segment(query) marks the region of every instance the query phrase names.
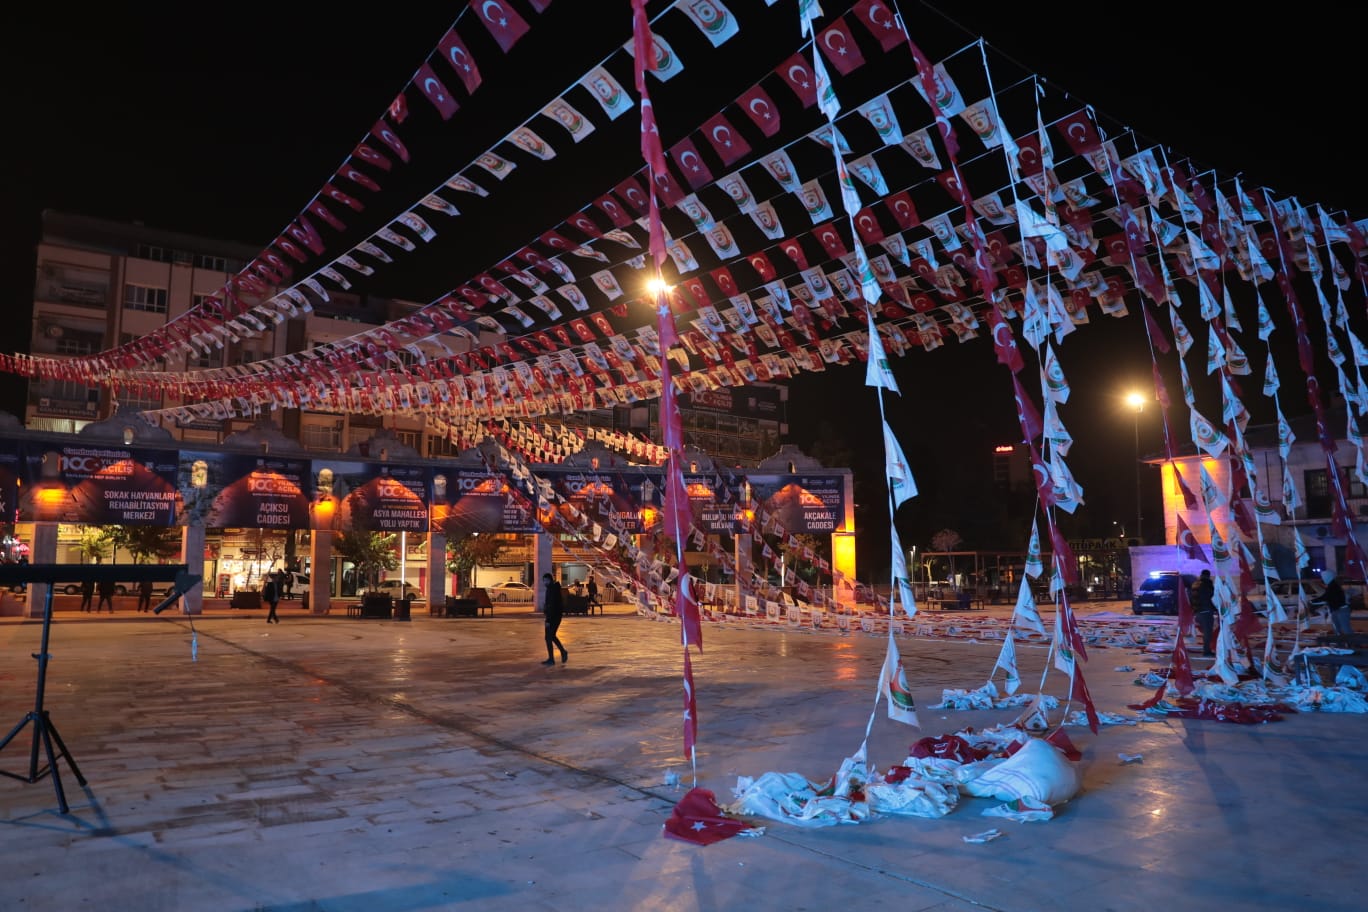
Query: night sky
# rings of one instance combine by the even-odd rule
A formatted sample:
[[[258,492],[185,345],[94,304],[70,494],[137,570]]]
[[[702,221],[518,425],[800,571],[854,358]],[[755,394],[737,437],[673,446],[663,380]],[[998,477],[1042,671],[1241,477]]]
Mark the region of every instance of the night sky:
[[[364,5],[344,14],[333,4],[236,4],[206,7],[153,3],[97,6],[77,14],[56,4],[30,4],[10,12],[3,68],[9,112],[0,225],[5,352],[25,350],[40,211],[46,208],[265,245],[300,211],[368,130],[452,23],[459,4]],[[1368,213],[1368,185],[1357,176],[1357,26],[1332,5],[1310,4],[1307,20],[1255,19],[1244,5],[1230,22],[1194,3],[1160,10],[1069,2],[1041,5],[951,4],[957,24],[926,5],[904,4],[912,35],[934,58],[983,36],[993,49],[1047,79],[1047,84],[1191,160],[1359,218]],[[902,394],[887,405],[923,487],[940,489],[904,532],[905,545],[974,507],[982,479],[965,474],[966,457],[1018,437],[1008,378],[985,341],[961,346],[952,340],[941,350],[894,359]],[[557,0],[539,17],[524,0],[509,0],[534,27],[517,49],[517,68],[489,53],[480,59],[486,84],[447,125],[411,93],[414,164],[392,187],[428,188],[519,122],[507,120],[522,90],[545,102],[631,36],[626,0]],[[1070,463],[1088,495],[1088,515],[1078,531],[1098,535],[1134,515],[1133,418],[1119,404],[1126,388],[1149,388],[1149,360],[1134,320],[1096,316],[1064,345],[1074,395],[1063,415],[1077,442]],[[428,301],[516,249],[639,166],[635,112],[612,124],[622,156],[562,154],[542,195],[508,200],[462,226],[468,232],[393,280],[395,294]],[[743,44],[797,46],[793,3],[764,10],[758,0],[727,0],[743,24],[701,89],[651,86],[667,148],[673,121],[695,124],[775,65]],[[859,367],[806,376],[792,383],[791,419],[796,443],[810,445],[826,420],[863,465],[880,449],[877,402]],[[0,409],[23,411],[16,381],[0,381]],[[1159,448],[1157,426],[1145,423],[1143,448]],[[1157,526],[1157,484],[1147,514]]]

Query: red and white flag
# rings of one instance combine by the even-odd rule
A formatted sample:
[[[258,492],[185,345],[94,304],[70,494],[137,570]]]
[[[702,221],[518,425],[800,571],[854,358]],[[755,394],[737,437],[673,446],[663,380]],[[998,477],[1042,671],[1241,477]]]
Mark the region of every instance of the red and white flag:
[[[717,114],[702,125],[702,132],[726,166],[730,166],[751,152],[751,147],[729,122],[723,114]]]
[[[505,2],[501,0],[482,0],[474,6],[478,16],[505,54],[527,33],[529,27],[525,20]]]
[[[429,65],[424,62],[419,68],[414,78],[414,82],[427,99],[432,103],[439,113],[443,120],[449,120],[459,107],[446,88]]]
[[[447,32],[438,45],[443,57],[455,71],[469,94],[473,94],[483,80],[474,60],[454,28]]]

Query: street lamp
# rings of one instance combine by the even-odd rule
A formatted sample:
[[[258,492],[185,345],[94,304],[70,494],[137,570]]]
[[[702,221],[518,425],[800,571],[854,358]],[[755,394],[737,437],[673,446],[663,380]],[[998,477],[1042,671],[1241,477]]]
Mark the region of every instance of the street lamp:
[[[1135,468],[1136,490],[1136,519],[1135,530],[1137,540],[1143,544],[1140,454],[1139,431],[1139,420],[1144,408],[1145,398],[1141,393],[1132,391],[1125,396],[1125,404],[1134,412]]]

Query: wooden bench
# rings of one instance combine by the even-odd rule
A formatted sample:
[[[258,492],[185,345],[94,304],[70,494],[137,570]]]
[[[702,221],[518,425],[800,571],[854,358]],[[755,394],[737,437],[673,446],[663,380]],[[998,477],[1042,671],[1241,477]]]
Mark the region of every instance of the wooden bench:
[[[348,603],[345,606],[347,616],[357,618],[361,617],[361,605],[358,603]]]
[[[1368,651],[1360,649],[1351,653],[1333,654],[1320,654],[1301,652],[1296,658],[1300,660],[1300,664],[1296,670],[1298,679],[1308,685],[1315,683],[1315,679],[1312,674],[1312,669],[1317,666],[1337,669],[1346,665],[1357,667],[1361,669],[1368,668]]]
[[[446,618],[469,617],[478,617],[485,614],[492,616],[493,610],[493,604],[488,598],[468,597],[462,598],[447,596],[441,611],[441,616]]]
[[[957,598],[927,598],[924,603],[929,610],[941,611],[984,610],[984,603],[982,599],[974,598],[963,600]]]

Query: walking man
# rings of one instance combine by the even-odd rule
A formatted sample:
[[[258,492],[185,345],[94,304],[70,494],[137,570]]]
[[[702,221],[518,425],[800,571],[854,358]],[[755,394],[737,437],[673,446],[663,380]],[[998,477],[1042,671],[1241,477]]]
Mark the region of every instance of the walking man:
[[[563,594],[559,584],[550,573],[544,573],[543,578],[545,590],[542,607],[544,616],[545,640],[548,658],[542,665],[553,666],[555,663],[554,650],[559,648],[562,665],[567,662],[568,654],[566,649],[556,635],[563,616]]]
[[[267,623],[280,623],[276,612],[281,595],[281,588],[280,573],[272,573],[268,575],[267,580],[262,590],[262,597],[269,608]]]
[[[115,583],[111,580],[101,580],[98,585],[97,589],[98,599],[94,613],[99,613],[101,607],[108,605],[110,614],[114,613],[114,606],[113,599],[115,592]]]

